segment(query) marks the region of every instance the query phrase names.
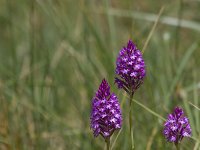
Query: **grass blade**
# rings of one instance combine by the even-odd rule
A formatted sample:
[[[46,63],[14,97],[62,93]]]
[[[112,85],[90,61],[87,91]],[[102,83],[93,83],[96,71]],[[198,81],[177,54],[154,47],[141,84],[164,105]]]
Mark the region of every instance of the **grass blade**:
[[[159,20],[161,15],[163,12],[165,7],[161,7],[161,8],[158,15],[156,20],[155,21],[153,26],[150,32],[144,45],[142,49],[142,53],[144,53],[144,51],[145,51],[148,44],[154,32]]]
[[[134,99],[132,101],[134,102],[149,112],[155,116],[163,121],[167,120],[166,119],[157,113],[150,109],[149,108],[138,101]]]
[[[116,9],[112,8],[114,9],[110,9],[109,13],[112,15],[119,17],[128,17],[151,22],[155,22],[156,18],[157,20],[157,15],[155,14],[142,12],[134,11],[124,10],[120,9]],[[198,22],[187,20],[184,19],[180,20],[180,24],[179,22],[179,19],[174,17],[164,16],[158,21],[161,23],[172,26],[178,26],[180,25],[180,27],[185,28],[191,29],[196,31],[200,32],[200,24]]]
[[[184,69],[188,62],[190,57],[191,57],[193,53],[197,48],[197,46],[198,46],[196,42],[193,44],[192,45],[189,49],[188,49],[183,57],[181,62],[179,66],[178,67],[176,75],[173,80],[171,84],[171,86],[167,94],[165,99],[166,101],[166,106],[168,106],[169,101],[170,97],[174,90],[176,85],[177,85],[177,83],[179,80]]]

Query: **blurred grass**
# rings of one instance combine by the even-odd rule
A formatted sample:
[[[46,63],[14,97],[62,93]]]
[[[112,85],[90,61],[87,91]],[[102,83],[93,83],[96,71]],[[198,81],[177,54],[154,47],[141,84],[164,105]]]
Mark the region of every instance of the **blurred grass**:
[[[112,86],[111,88],[119,97],[123,111],[123,127],[112,139],[113,149],[128,149],[130,145],[127,114],[128,108],[126,98],[122,91],[118,91],[114,83],[115,60],[119,51],[126,43],[128,39],[132,38],[141,50],[145,45],[144,56],[147,68],[147,76],[142,86],[136,93],[134,98],[144,107],[135,104],[133,113],[134,117],[134,136],[137,149],[174,149],[173,145],[166,142],[162,135],[163,121],[155,116],[154,112],[165,118],[175,105],[184,107],[192,125],[193,139],[184,139],[182,149],[199,149],[200,133],[199,120],[200,112],[199,91],[200,73],[199,68],[200,62],[199,58],[200,54],[199,48],[200,40],[200,5],[199,1],[176,0],[162,1],[155,0],[143,1],[129,0],[121,1],[67,0],[63,1],[47,0],[20,0],[14,1],[0,0],[0,100],[0,150],[32,150],[77,149],[85,150],[105,148],[103,138],[94,138],[89,126],[91,105],[91,100],[102,78],[106,77]],[[152,29],[162,7],[166,7],[155,25]],[[146,40],[148,44],[145,46]]]

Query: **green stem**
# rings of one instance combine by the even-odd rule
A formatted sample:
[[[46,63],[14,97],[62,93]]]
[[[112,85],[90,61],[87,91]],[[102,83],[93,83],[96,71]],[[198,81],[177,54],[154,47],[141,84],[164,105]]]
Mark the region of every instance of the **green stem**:
[[[107,150],[110,150],[110,138],[106,138],[105,142],[106,140]]]
[[[133,121],[132,116],[132,105],[133,93],[131,93],[130,96],[129,105],[130,103],[129,108],[130,108],[129,113],[129,124],[130,128],[131,142],[131,150],[135,149],[134,148],[134,141],[133,134],[133,130],[132,119]]]
[[[179,150],[180,150],[180,146],[179,143],[175,143],[176,149]]]

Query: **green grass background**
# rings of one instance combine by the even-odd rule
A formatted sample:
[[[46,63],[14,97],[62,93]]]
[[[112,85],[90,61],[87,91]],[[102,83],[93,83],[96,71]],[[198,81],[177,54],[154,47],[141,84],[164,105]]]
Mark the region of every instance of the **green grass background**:
[[[141,104],[133,103],[134,133],[135,146],[137,150],[164,150],[175,149],[172,143],[167,143],[162,134],[163,126],[163,121],[158,115],[165,118],[177,105],[182,107],[189,118],[192,129],[192,138],[187,138],[182,141],[182,150],[200,150],[200,104],[199,99],[200,77],[200,4],[200,0],[170,0],[166,1],[154,0],[62,0],[0,0],[0,150],[100,150],[105,148],[104,140],[100,137],[94,139],[90,126],[90,120],[91,100],[102,79],[106,78],[109,82],[112,90],[118,95],[123,113],[123,127],[121,131],[114,134],[111,143],[114,150],[125,150],[130,148],[130,138],[128,124],[128,101],[124,92],[118,90],[114,84],[115,71],[115,61],[119,51],[127,42],[131,38],[136,43],[138,48],[142,50],[145,44],[144,58],[146,63],[147,74],[144,83],[134,96],[135,100]]]

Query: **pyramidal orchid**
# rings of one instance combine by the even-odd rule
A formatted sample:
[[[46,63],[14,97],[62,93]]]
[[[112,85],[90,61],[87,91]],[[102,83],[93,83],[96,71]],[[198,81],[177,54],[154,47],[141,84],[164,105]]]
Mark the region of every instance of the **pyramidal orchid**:
[[[145,63],[143,59],[141,51],[139,50],[133,42],[134,41],[129,40],[126,47],[124,47],[121,49],[117,58],[116,64],[116,68],[115,72],[117,76],[115,79],[115,83],[116,83],[119,89],[122,89],[126,91],[129,95],[129,99],[130,105],[129,103],[130,108],[129,115],[129,121],[131,140],[131,149],[134,149],[133,131],[132,122],[132,102],[133,96],[135,92],[140,86],[143,82],[144,78],[146,74],[145,65]]]
[[[110,91],[110,87],[108,83],[105,79],[103,79],[96,94],[93,98],[92,103],[92,108],[90,120],[91,120],[91,128],[93,131],[94,136],[96,137],[100,135],[104,138],[107,144],[107,149],[109,149],[110,142],[110,138],[114,132],[116,130],[120,129],[122,125],[122,116],[119,102],[117,97],[113,92],[111,95]]]
[[[129,94],[133,94],[135,91],[135,90],[139,88],[139,87],[143,82],[143,80],[146,74],[144,61],[142,57],[142,53],[141,52],[131,40],[129,40],[126,47],[122,48],[119,53],[116,63],[116,71],[115,71],[118,76],[115,79],[115,83],[117,84],[118,88],[123,89]]]
[[[180,107],[176,107],[173,112],[172,114],[169,114],[167,119],[165,123],[164,124],[164,128],[163,133],[168,142],[172,142],[174,143],[177,149],[178,150],[180,149],[180,143],[184,136],[185,137],[190,137],[191,135],[191,130],[192,132],[188,118],[185,116],[183,111]]]

